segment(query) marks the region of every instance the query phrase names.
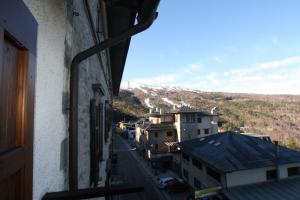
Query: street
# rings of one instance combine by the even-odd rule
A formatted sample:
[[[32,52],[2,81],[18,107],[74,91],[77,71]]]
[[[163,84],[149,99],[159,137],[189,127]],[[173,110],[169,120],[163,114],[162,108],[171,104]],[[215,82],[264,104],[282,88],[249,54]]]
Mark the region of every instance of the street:
[[[126,185],[143,186],[145,191],[140,193],[135,193],[117,196],[113,199],[126,200],[164,200],[166,199],[163,194],[156,186],[154,182],[151,178],[151,174],[147,171],[141,162],[136,158],[137,154],[120,136],[116,135],[114,137],[114,152],[117,153],[117,175],[121,178],[123,183]]]

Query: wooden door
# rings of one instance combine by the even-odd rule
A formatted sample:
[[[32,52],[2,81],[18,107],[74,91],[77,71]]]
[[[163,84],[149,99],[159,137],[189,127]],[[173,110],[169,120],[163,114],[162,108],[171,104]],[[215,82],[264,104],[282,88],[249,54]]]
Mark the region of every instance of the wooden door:
[[[35,76],[36,33],[37,31],[37,24],[28,9],[22,1],[9,0],[1,0],[0,3],[0,200],[28,200],[32,198],[32,167],[33,131]]]
[[[21,183],[24,176],[24,165],[26,160],[25,155],[25,150],[23,138],[27,136],[24,133],[23,119],[24,95],[25,89],[24,80],[26,68],[26,52],[18,47],[10,37],[4,35],[3,28],[1,31],[1,40],[0,45],[1,51],[0,76],[0,170],[0,189],[1,199],[23,199],[19,196],[24,189]]]

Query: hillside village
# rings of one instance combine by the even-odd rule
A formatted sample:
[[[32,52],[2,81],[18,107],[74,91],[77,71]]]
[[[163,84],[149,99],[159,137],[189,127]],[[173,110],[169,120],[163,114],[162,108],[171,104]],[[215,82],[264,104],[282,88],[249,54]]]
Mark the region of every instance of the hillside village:
[[[218,107],[220,116],[220,129],[223,131],[233,130],[243,132],[250,132],[262,134],[269,136],[274,140],[280,141],[281,144],[296,149],[300,147],[300,128],[298,124],[300,124],[300,95],[270,95],[250,94],[211,92],[203,92],[195,90],[189,90],[180,88],[164,87],[160,88],[147,86],[139,86],[137,87],[127,88],[120,91],[119,97],[115,98],[113,103],[114,107],[117,112],[116,116],[124,115],[130,118],[136,116],[144,116],[153,106],[162,107],[167,107],[172,108],[173,106],[188,105],[209,112],[212,107]],[[116,121],[122,120],[122,117],[117,120]]]
[[[271,103],[267,104],[266,100],[271,96],[239,94],[203,93],[196,91],[187,91],[176,88],[166,92],[161,89],[150,89],[145,87],[122,91],[119,98],[114,103],[115,114],[123,116],[123,120],[118,123],[117,132],[127,140],[128,144],[135,148],[139,154],[150,167],[154,175],[158,177],[159,187],[171,191],[184,191],[185,186],[191,189],[199,199],[206,197],[218,199],[281,199],[300,194],[291,192],[280,192],[286,184],[295,186],[300,184],[300,153],[297,149],[296,140],[292,133],[287,136],[272,135],[262,130],[269,130],[271,126],[280,127],[281,125],[273,122],[264,129],[257,130],[261,127],[260,123],[252,118],[245,118],[250,115],[260,118],[260,114],[270,106],[274,107],[279,104],[286,104],[286,108],[292,109],[287,106],[287,100],[283,101],[281,96],[272,99]],[[290,96],[288,100],[291,107],[299,103],[299,96]],[[293,148],[285,147],[275,139],[286,138],[288,140],[293,137],[293,141],[285,145]],[[275,191],[274,194],[261,194],[261,189]],[[270,113],[262,116],[281,118]],[[235,122],[232,121],[232,112],[235,108]],[[252,123],[256,123],[257,127],[246,127]],[[232,102],[231,107],[227,108],[228,101]],[[199,107],[200,100],[204,102]],[[293,114],[300,114],[297,110]],[[247,191],[247,195],[240,191]],[[252,113],[249,111],[252,106]]]

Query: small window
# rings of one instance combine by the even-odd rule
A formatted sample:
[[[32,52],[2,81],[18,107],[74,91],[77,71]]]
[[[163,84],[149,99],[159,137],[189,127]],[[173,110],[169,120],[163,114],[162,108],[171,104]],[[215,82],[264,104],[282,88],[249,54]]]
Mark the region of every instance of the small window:
[[[195,123],[195,114],[190,114],[190,121],[191,123]]]
[[[194,178],[194,187],[197,189],[201,189],[201,182],[196,178]]]
[[[211,177],[218,181],[219,182],[221,182],[221,175],[217,172],[211,168],[209,167],[205,168],[207,169],[207,174]]]
[[[155,132],[154,134],[154,138],[155,136],[157,139],[158,135],[158,132]]]
[[[209,129],[204,129],[204,133],[207,134],[209,134]]]
[[[202,134],[201,133],[201,130],[199,128],[197,131],[198,135]]]
[[[193,158],[192,160],[192,164],[198,168],[198,169],[202,170],[202,163],[199,161]]]
[[[197,117],[197,121],[198,123],[202,123],[202,118],[198,113]]]
[[[268,180],[272,180],[276,179],[277,175],[277,170],[270,170],[266,171],[266,179]]]
[[[187,170],[185,169],[183,169],[183,175],[188,181],[189,178],[189,174]]]
[[[169,131],[168,133],[167,131],[167,136],[170,137],[174,136],[173,135],[173,132]]]
[[[187,161],[189,161],[189,156],[187,154],[183,152],[182,155],[183,158]]]
[[[288,177],[292,176],[296,176],[299,175],[299,167],[291,167],[287,169],[288,171]]]

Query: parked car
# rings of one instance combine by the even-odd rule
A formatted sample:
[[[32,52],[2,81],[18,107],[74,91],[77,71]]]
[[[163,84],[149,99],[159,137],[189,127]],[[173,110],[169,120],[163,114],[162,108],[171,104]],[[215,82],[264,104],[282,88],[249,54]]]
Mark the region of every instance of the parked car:
[[[184,192],[188,190],[189,190],[189,188],[187,184],[182,181],[180,181],[176,179],[174,180],[173,180],[167,183],[168,184],[164,187],[166,188],[168,192]]]
[[[183,180],[178,178],[170,177],[166,177],[162,178],[158,178],[158,187],[161,189],[165,189],[168,183],[172,181],[184,182],[183,181]]]

